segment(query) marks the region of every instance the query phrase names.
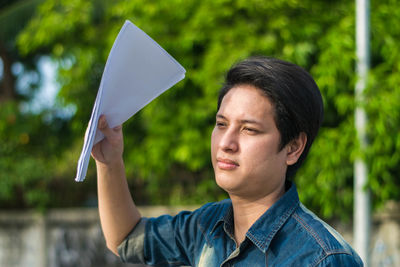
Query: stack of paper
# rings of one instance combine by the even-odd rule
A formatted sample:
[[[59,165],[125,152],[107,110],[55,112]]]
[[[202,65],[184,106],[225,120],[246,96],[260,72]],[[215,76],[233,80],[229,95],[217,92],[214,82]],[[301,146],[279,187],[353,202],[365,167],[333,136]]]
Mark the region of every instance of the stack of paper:
[[[105,66],[103,74],[89,123],[85,136],[83,148],[78,163],[76,181],[83,181],[86,175],[92,149],[93,145],[105,138],[97,128],[97,126],[100,115],[104,114],[110,127],[114,127],[124,122],[162,93],[184,78],[185,74],[185,69],[160,46],[145,33],[129,21],[126,21],[119,33],[114,43]]]

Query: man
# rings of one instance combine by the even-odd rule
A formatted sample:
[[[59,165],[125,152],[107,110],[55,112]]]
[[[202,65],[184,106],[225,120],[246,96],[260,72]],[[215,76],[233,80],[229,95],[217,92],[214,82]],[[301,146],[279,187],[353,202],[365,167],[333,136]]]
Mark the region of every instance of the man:
[[[120,126],[113,129],[108,128],[105,118],[100,117],[99,128],[106,138],[94,147],[92,152],[97,164],[99,208],[101,223],[108,247],[124,261],[137,262],[160,266],[297,266],[363,266],[360,258],[334,229],[324,223],[300,203],[295,185],[291,181],[296,171],[303,162],[320,127],[323,115],[323,104],[319,89],[310,75],[297,65],[273,58],[253,57],[238,63],[229,70],[219,96],[215,127],[211,137],[211,157],[217,184],[229,194],[230,199],[205,205],[193,212],[184,211],[173,217],[165,215],[158,218],[142,218],[131,198],[124,174],[122,130]]]

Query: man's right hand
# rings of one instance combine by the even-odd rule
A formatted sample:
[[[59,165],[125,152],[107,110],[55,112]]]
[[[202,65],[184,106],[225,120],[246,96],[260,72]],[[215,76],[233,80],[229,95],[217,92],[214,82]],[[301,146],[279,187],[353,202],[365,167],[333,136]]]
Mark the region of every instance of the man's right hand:
[[[98,125],[98,129],[104,134],[105,138],[93,146],[91,155],[96,161],[107,165],[111,165],[122,160],[123,150],[124,146],[123,141],[122,125],[117,126],[113,128],[109,128],[108,124],[104,115],[101,115],[99,119]]]

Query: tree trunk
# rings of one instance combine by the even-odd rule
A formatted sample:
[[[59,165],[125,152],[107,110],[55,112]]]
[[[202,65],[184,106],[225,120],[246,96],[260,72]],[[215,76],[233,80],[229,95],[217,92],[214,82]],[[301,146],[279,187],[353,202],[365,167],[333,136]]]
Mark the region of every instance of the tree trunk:
[[[13,62],[6,49],[2,42],[0,40],[0,57],[2,61],[3,65],[3,69],[2,78],[0,81],[0,103],[11,100],[15,99],[15,79],[12,73],[11,68]]]

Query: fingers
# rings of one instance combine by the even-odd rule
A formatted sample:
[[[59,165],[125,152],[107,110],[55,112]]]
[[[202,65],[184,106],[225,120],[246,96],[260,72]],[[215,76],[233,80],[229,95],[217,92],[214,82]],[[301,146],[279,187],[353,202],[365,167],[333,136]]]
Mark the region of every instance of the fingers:
[[[109,129],[108,125],[105,115],[101,115],[99,119],[98,126],[99,129],[102,130],[106,130],[108,127]]]
[[[111,129],[109,128],[108,124],[104,115],[101,115],[99,119],[98,125],[98,129],[107,137],[111,137],[110,136],[112,133]]]
[[[108,124],[106,119],[105,115],[101,115],[99,119],[98,125],[98,129],[107,137],[108,137],[113,134],[114,131],[118,131],[122,129],[122,125],[117,126],[111,129]]]
[[[98,125],[98,129],[103,133],[106,138],[107,139],[112,142],[115,141],[117,141],[113,139],[118,139],[121,135],[122,137],[122,125],[119,125],[113,128],[110,128],[107,122],[106,117],[105,115],[101,115],[99,119]]]

